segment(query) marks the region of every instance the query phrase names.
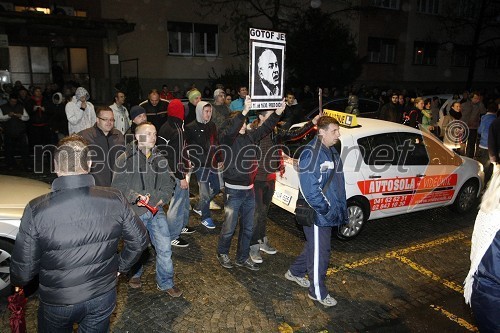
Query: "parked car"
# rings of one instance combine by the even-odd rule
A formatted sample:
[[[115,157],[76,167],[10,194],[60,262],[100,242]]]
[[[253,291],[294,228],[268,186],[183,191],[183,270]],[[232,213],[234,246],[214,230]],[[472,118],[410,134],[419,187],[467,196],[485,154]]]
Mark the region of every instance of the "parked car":
[[[39,181],[19,177],[0,175],[0,246],[0,294],[4,295],[10,292],[10,260],[15,241],[19,228],[22,215],[25,207],[29,201],[39,196],[50,192],[50,185]]]
[[[381,106],[381,102],[377,100],[368,99],[364,98],[358,98],[358,108],[360,112],[359,116],[369,118],[378,118]],[[337,111],[344,112],[348,104],[348,98],[347,97],[343,98],[338,98],[331,100],[323,102],[323,109],[333,110]],[[319,106],[317,106],[306,114],[305,118],[308,120],[312,119],[318,114],[319,110]]]
[[[350,240],[358,235],[367,221],[436,207],[449,206],[459,213],[463,213],[476,207],[476,201],[483,186],[484,174],[482,164],[472,159],[460,156],[444,146],[441,141],[431,134],[400,124],[370,118],[358,118],[348,115],[350,123],[356,125],[350,127],[342,126],[340,130],[341,134],[339,148],[344,167],[345,181],[349,218],[349,223],[338,228],[338,237]],[[282,177],[278,172],[275,191],[272,203],[294,214],[299,187],[297,152],[295,158],[284,155],[285,171]]]

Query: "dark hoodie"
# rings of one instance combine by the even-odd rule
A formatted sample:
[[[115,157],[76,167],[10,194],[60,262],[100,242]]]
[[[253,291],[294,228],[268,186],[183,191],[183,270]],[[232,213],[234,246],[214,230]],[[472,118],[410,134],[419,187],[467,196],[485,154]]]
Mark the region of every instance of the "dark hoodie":
[[[168,106],[168,113],[169,115],[166,122],[161,127],[158,133],[158,137],[157,144],[164,155],[166,156],[168,163],[176,178],[180,180],[185,179],[187,173],[189,169],[189,164],[186,147],[183,124],[184,112],[184,107],[182,103],[179,99],[173,99]]]
[[[189,156],[191,162],[194,166],[195,170],[200,167],[208,167],[217,168],[217,160],[214,158],[215,152],[219,144],[216,125],[211,120],[207,122],[203,120],[202,113],[204,107],[210,104],[201,100],[196,107],[196,119],[187,125],[185,129],[186,140],[188,144]]]

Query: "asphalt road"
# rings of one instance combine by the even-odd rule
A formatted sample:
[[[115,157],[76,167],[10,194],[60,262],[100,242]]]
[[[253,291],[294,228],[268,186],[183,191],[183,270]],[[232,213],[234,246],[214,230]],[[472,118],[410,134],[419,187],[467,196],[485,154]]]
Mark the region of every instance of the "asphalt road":
[[[469,267],[470,240],[476,212],[457,216],[445,208],[441,208],[368,222],[361,234],[354,240],[347,242],[333,239],[327,282],[330,292],[338,301],[337,307],[327,308],[309,299],[306,291],[283,277],[290,264],[302,249],[304,240],[302,233],[296,226],[292,215],[272,205],[268,222],[268,236],[279,252],[275,255],[263,254],[264,261],[259,272],[254,272],[238,267],[228,270],[219,265],[215,256],[217,240],[224,211],[213,211],[217,227],[212,232],[200,225],[198,216],[192,212],[190,223],[198,232],[184,237],[190,242],[189,248],[174,248],[175,282],[185,294],[180,298],[174,299],[155,290],[154,264],[148,265],[142,279],[143,287],[139,290],[130,290],[125,278],[120,279],[118,286],[118,304],[112,319],[111,332],[462,332],[477,331],[470,309],[463,301],[462,284]],[[36,332],[36,312],[38,301],[35,294],[30,297],[27,307],[28,332]],[[8,314],[2,304],[0,332],[8,332]],[[230,255],[234,259],[236,244],[234,239]],[[51,177],[37,177],[47,180]]]

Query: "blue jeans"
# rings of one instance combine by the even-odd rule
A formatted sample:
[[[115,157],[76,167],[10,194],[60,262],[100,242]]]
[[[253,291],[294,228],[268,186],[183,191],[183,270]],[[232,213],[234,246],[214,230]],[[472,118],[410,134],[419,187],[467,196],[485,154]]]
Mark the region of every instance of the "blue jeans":
[[[225,214],[225,220],[222,226],[218,244],[218,254],[229,254],[229,250],[231,245],[231,241],[238,221],[238,217],[240,217],[240,225],[238,239],[238,244],[236,257],[236,261],[243,262],[249,258],[250,240],[252,236],[255,205],[255,200],[254,189],[242,190],[231,189],[226,186],[225,191],[225,196],[226,198],[224,206]]]
[[[173,196],[172,196],[166,216],[168,227],[170,231],[170,238],[173,240],[177,239],[181,233],[183,227],[187,226],[189,221],[189,189],[181,189],[180,184],[180,180],[176,178],[175,180],[176,184]]]
[[[174,275],[173,263],[171,257],[172,253],[171,246],[171,238],[163,209],[160,208],[157,214],[153,217],[149,211],[140,216],[141,221],[143,222],[150,236],[151,242],[155,249],[156,253],[156,282],[160,289],[164,290],[172,288],[174,285],[173,279]],[[139,278],[143,272],[143,266],[142,263],[133,276]]]
[[[199,197],[200,197],[198,206],[201,211],[201,221],[211,217],[210,208],[210,202],[214,197],[215,195],[219,193],[220,189],[219,177],[217,171],[210,168],[206,168],[200,167],[195,173],[198,181],[199,189]]]
[[[40,300],[38,312],[38,332],[45,333],[69,333],[73,332],[73,323],[79,323],[78,332],[85,333],[95,332],[96,333],[108,332],[110,324],[110,317],[116,305],[116,289],[114,286],[111,290],[95,298],[77,304],[60,306],[54,305],[47,305]]]

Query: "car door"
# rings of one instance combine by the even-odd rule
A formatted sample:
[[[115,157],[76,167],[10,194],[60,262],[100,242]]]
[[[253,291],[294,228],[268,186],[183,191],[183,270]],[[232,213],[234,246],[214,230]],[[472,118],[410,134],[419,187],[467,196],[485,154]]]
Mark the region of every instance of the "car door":
[[[411,185],[407,188],[408,192],[405,195],[405,203],[404,207],[407,212],[415,210],[419,210],[425,208],[427,202],[426,198],[433,189],[424,185],[428,183],[423,180],[427,177],[431,177],[428,167],[429,163],[429,157],[426,148],[423,135],[421,133],[409,132],[398,132],[399,145],[398,149],[400,153],[399,166],[399,174],[407,179]]]
[[[406,177],[409,175],[400,175],[398,162],[400,157],[398,149],[399,142],[397,132],[389,132],[358,138],[357,141],[363,161],[360,169],[363,179],[358,181],[358,186],[361,193],[370,201],[370,218],[372,219],[395,215],[399,214],[405,211],[407,204],[411,198],[413,189],[411,181],[415,177]]]
[[[448,149],[436,138],[429,134],[423,135],[426,150],[429,157],[429,163],[425,172],[425,175],[419,184],[420,198],[416,198],[415,201],[420,201],[421,208],[431,208],[450,204],[458,185],[460,176],[462,178],[460,166],[463,164],[461,158]]]

